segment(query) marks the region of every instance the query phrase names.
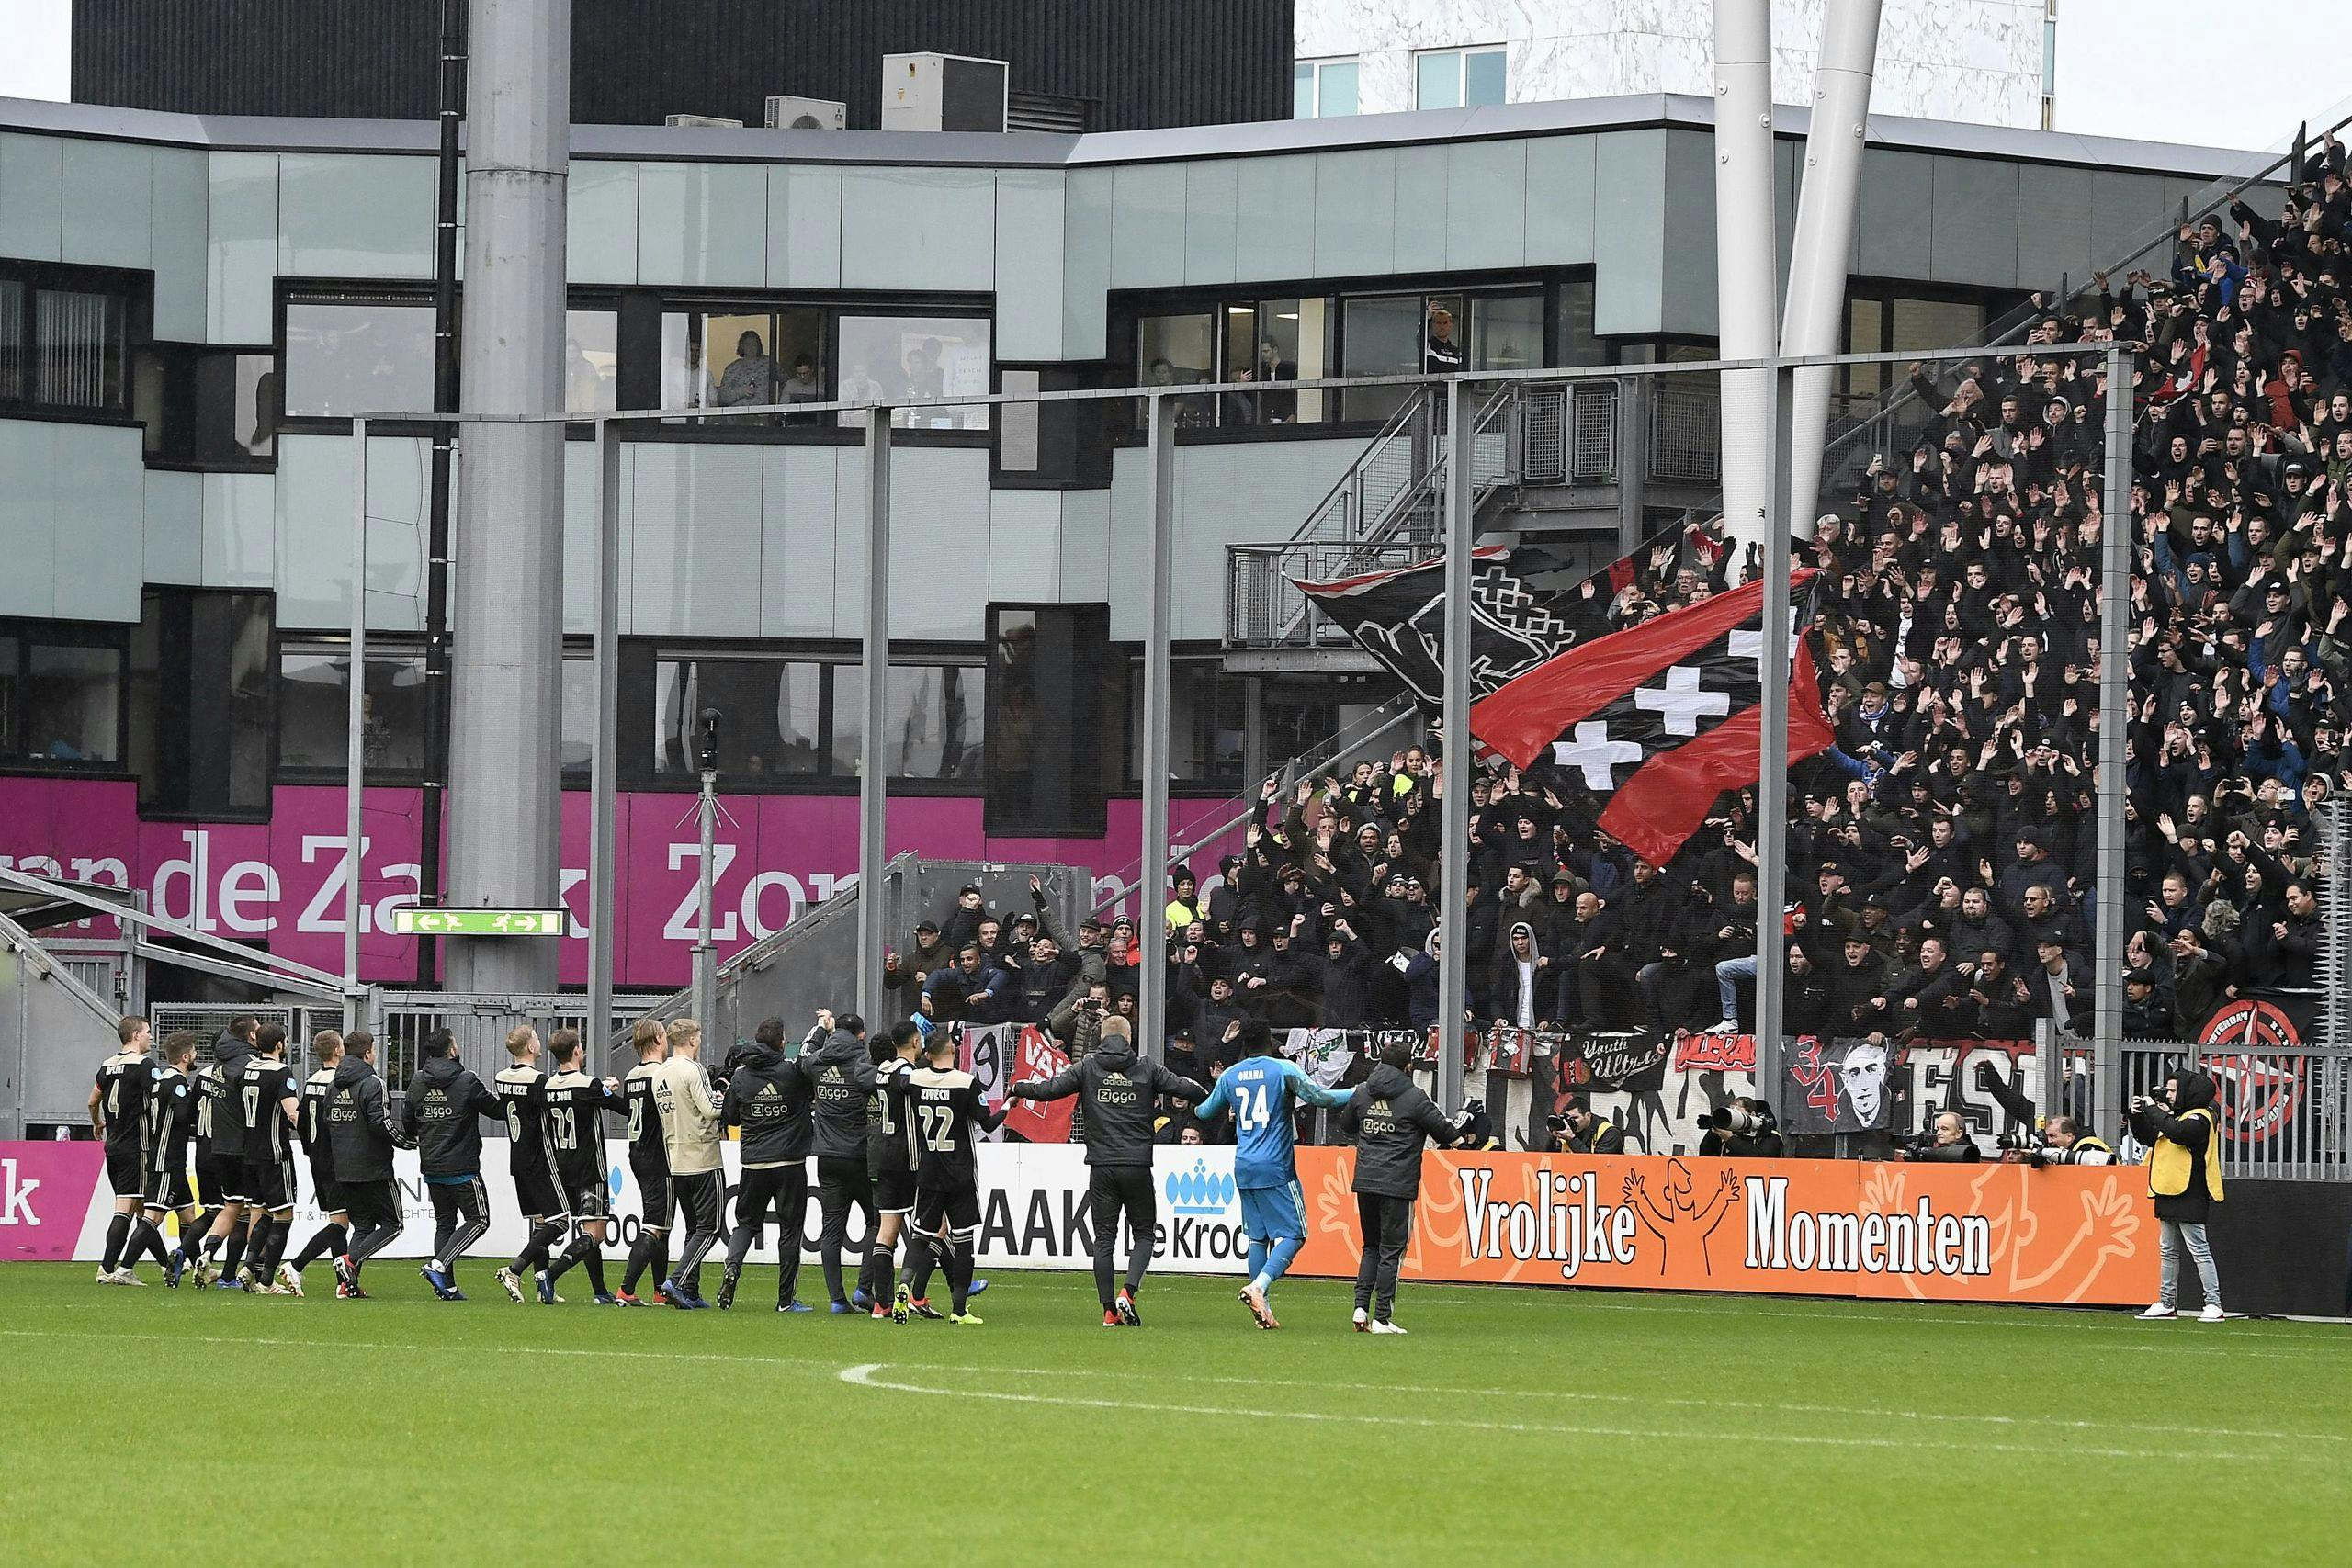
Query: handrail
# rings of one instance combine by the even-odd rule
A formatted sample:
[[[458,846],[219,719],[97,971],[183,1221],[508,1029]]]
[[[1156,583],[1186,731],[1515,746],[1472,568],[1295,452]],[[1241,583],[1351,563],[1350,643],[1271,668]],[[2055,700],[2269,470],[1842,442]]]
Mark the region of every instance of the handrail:
[[[1411,423],[1423,417],[1424,406],[1438,389],[1424,386],[1415,388],[1397,411],[1366,444],[1363,450],[1317,502],[1307,510],[1305,518],[1292,536],[1294,542],[1307,542],[1317,536],[1315,532],[1319,521],[1336,502],[1340,502],[1360,482],[1362,471],[1390,441],[1406,433]]]

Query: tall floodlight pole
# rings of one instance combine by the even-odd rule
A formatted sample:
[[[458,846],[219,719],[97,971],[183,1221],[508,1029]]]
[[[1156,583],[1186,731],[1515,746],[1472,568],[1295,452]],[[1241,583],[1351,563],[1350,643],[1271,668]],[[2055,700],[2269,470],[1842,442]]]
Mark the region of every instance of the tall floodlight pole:
[[[1163,1059],[1166,997],[1168,827],[1174,458],[1174,410],[1170,398],[1154,393],[1148,404],[1149,454],[1148,535],[1145,555],[1141,784],[1141,862],[1138,871],[1136,919],[1142,943],[1137,999],[1142,1051],[1152,1060]]]
[[[593,651],[596,698],[596,735],[591,764],[591,840],[589,879],[589,1041],[603,1042],[611,1027],[617,919],[616,890],[618,658],[620,446],[613,421],[601,415],[595,422],[597,547],[596,615]]]
[[[865,439],[865,603],[863,633],[864,716],[859,800],[858,913],[858,975],[854,994],[871,1029],[883,1028],[885,989],[882,983],[887,935],[888,903],[883,884],[886,857],[888,680],[889,624],[889,488],[892,442],[889,408],[877,406],[866,412]]]
[[[1816,75],[1781,336],[1781,352],[1792,357],[1835,355],[1838,350],[1844,316],[1848,258],[1855,228],[1883,0],[1828,0],[1823,46]],[[1827,366],[1799,367],[1788,421],[1792,434],[1786,462],[1792,523],[1802,523],[1817,502],[1835,370]]]
[[[1714,0],[1715,171],[1719,340],[1724,359],[1765,361],[1780,344],[1770,72],[1770,0]],[[1736,550],[1762,541],[1766,528],[1765,453],[1774,433],[1767,416],[1770,371],[1735,371],[1723,374],[1720,388],[1721,446],[1725,531]]]
[[[353,496],[349,656],[346,721],[345,888],[345,898],[343,967],[345,1031],[362,1027],[365,1021],[359,969],[364,853],[363,824],[368,513],[368,422],[362,417],[352,421]]]
[[[1457,378],[1447,387],[1444,575],[1445,585],[1442,786],[1441,815],[1442,854],[1437,1063],[1438,1101],[1449,1115],[1461,1109],[1466,1043],[1465,1013],[1468,975],[1466,889],[1469,878],[1469,813],[1473,547],[1471,486],[1474,446],[1473,415],[1468,386]]]
[[[1766,374],[1766,428],[1776,434],[1765,446],[1762,478],[1774,503],[1762,541],[1763,583],[1760,739],[1756,831],[1758,871],[1755,1008],[1756,1080],[1759,1095],[1777,1109],[1785,1077],[1783,1035],[1786,942],[1782,931],[1787,876],[1789,691],[1791,676],[1791,520],[1781,491],[1773,482],[1781,422],[1780,412],[1792,395],[1793,374],[1782,364]]]
[[[563,426],[557,423],[463,423],[455,541],[447,901],[452,907],[553,906],[559,895]],[[462,342],[464,412],[474,416],[537,415],[562,407],[571,29],[571,0],[474,0],[469,89],[466,259]],[[453,989],[476,992],[551,991],[557,977],[558,945],[523,938],[478,938],[451,945],[447,966]]]
[[[2124,951],[2127,933],[2125,814],[2128,794],[2125,751],[2129,707],[2133,403],[2135,355],[2131,348],[2117,344],[2107,355],[2105,483],[2101,527],[2099,714],[2097,807],[2094,1073],[2098,1132],[2111,1140],[2120,1134]]]

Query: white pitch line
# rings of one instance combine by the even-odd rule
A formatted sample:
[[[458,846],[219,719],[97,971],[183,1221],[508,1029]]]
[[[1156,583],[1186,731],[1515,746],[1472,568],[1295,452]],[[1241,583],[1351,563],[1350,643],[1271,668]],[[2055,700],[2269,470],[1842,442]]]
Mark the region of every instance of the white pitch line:
[[[1888,1409],[1556,1391],[1250,1377],[1211,1374],[1172,1374],[1193,1382],[1263,1388],[1304,1388],[1486,1398],[1532,1398],[1699,1408],[1729,1408],[1768,1413],[1994,1424],[2018,1427],[2151,1432],[2289,1442],[2346,1442],[2338,1435]],[[838,1368],[835,1357],[760,1356],[676,1350],[523,1345],[364,1341],[274,1337],[197,1336],[80,1330],[4,1329],[0,1337],[21,1338],[74,1338],[319,1350],[469,1350],[482,1354],[677,1361],[763,1367]],[[910,1362],[868,1364],[895,1365],[920,1371],[1032,1377],[1064,1377],[1165,1381],[1170,1374],[1158,1371]],[[2125,1452],[2098,1450],[2018,1448],[2023,1451]],[[1496,1429],[1550,1430],[1541,1426],[1501,1424]],[[1091,1401],[1106,1407],[1145,1409],[1114,1401]],[[1329,1416],[1333,1419],[1388,1420],[1385,1417]],[[1883,1446],[1937,1446],[1885,1440]],[[946,1395],[961,1391],[910,1390]],[[1564,1432],[1605,1428],[1559,1427]],[[1815,1440],[1784,1434],[1789,1441]],[[1950,1447],[2001,1447],[1980,1444]]]
[[[987,1390],[942,1389],[877,1378],[891,1363],[865,1363],[842,1370],[838,1380],[854,1386],[933,1397],[972,1399],[1043,1406],[1104,1410],[1130,1414],[1168,1414],[1295,1421],[1348,1426],[1374,1425],[1413,1428],[1683,1442],[1703,1440],[1831,1448],[1904,1450],[1934,1450],[1973,1453],[1993,1451],[2054,1457],[2097,1457],[2140,1461],[2177,1460],[2179,1450],[1988,1442],[1951,1443],[1857,1436],[1699,1428],[1659,1428],[1585,1424],[1492,1421],[1462,1417],[1414,1416],[1240,1406],[1144,1402]],[[2204,1450],[2206,1457],[2241,1462],[2271,1463],[2299,1456],[2257,1455]]]

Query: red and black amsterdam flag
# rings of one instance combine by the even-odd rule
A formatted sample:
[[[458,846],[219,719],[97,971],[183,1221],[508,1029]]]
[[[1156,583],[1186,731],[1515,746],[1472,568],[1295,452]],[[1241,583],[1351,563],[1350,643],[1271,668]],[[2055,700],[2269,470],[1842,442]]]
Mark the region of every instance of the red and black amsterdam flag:
[[[1655,865],[1669,861],[1723,792],[1757,782],[1760,743],[1763,582],[1759,581],[1572,649],[1509,682],[1472,706],[1472,736],[1524,770],[1548,751],[1559,766],[1581,771],[1589,786],[1611,795],[1599,826]],[[1788,754],[1792,762],[1817,754],[1833,744],[1809,653],[1801,640],[1792,653]],[[1815,573],[1808,569],[1792,574],[1792,590],[1801,590]]]

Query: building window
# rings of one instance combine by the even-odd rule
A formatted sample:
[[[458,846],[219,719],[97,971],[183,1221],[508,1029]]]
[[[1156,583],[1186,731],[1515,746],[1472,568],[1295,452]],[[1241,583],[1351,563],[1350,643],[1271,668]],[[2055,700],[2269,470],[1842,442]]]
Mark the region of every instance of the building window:
[[[564,786],[586,788],[592,781],[593,762],[597,736],[597,694],[592,649],[566,649],[561,668],[560,709],[561,778]]]
[[[346,768],[350,660],[347,639],[309,638],[284,643],[278,655],[279,767],[285,773],[344,773]],[[371,637],[365,659],[362,724],[363,766],[371,782],[406,782],[422,776],[425,746],[427,672],[422,649],[379,647]]]
[[[839,324],[840,355],[843,368],[839,395],[843,401],[989,394],[990,387],[991,322],[984,317],[842,316]],[[984,431],[989,427],[990,407],[986,404],[895,410],[892,424],[906,429]],[[861,416],[846,412],[840,416],[842,424],[858,424]]]
[[[1507,51],[1504,46],[1421,51],[1415,56],[1416,108],[1423,110],[1486,107],[1506,102]]]
[[[276,360],[269,350],[224,349],[176,344],[153,344],[134,356],[132,409],[144,429],[144,455],[149,466],[211,470],[266,470],[273,466],[278,413]]]
[[[1172,386],[1253,381],[1266,390],[1175,399],[1175,418],[1180,428],[1227,428],[1320,422],[1326,417],[1326,393],[1286,389],[1280,383],[1332,375],[1331,332],[1336,317],[1330,299],[1310,297],[1271,299],[1218,299],[1200,309],[1139,317],[1136,325],[1136,365],[1142,384]],[[1144,415],[1138,406],[1135,422],[1140,430]]]
[[[618,380],[618,314],[614,310],[571,309],[566,311],[566,338],[564,373],[565,412],[571,414],[587,415],[616,410]]]
[[[1222,674],[1220,657],[1177,655],[1171,658],[1169,764],[1171,784],[1238,786],[1242,780],[1245,680]],[[1141,654],[1131,654],[1125,662],[1124,715],[1122,725],[1125,740],[1121,761],[1121,787],[1140,788],[1142,750],[1143,671]]]
[[[812,308],[763,310],[743,305],[670,311],[662,316],[661,404],[664,408],[729,408],[829,400],[825,312]]]
[[[1301,119],[1356,115],[1359,111],[1358,82],[1360,67],[1355,60],[1296,61],[1294,69],[1294,118]]]
[[[127,407],[126,372],[131,314],[130,286],[106,274],[84,268],[0,263],[0,408],[119,416]]]
[[[703,713],[715,709],[719,714],[718,763],[723,787],[736,790],[854,780],[863,768],[863,671],[856,663],[758,654],[686,655],[663,652],[652,658],[650,682],[650,718],[630,723],[632,705],[624,697],[623,719],[636,741],[624,738],[625,774],[640,780],[686,783],[696,778],[695,752]],[[983,672],[977,659],[901,657],[891,665],[886,759],[892,779],[979,783],[984,749]]]
[[[142,813],[179,816],[266,818],[275,725],[272,649],[275,598],[270,594],[150,587],[143,598],[141,622],[131,631],[129,685],[130,767],[139,778],[139,805]]]
[[[348,419],[363,413],[428,412],[434,406],[435,311],[429,300],[390,296],[342,295],[330,299],[288,299],[285,307],[285,412],[288,416]]]
[[[126,656],[122,633],[118,627],[30,622],[0,623],[0,760],[12,766],[116,765],[121,761]]]

